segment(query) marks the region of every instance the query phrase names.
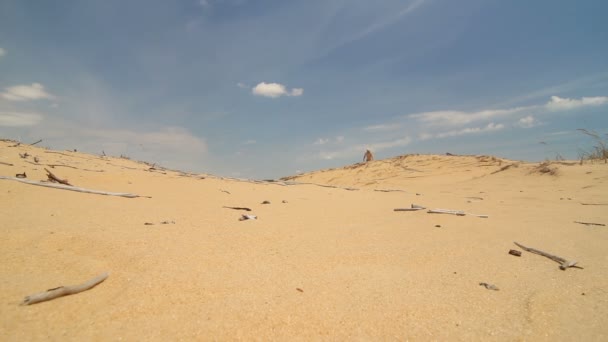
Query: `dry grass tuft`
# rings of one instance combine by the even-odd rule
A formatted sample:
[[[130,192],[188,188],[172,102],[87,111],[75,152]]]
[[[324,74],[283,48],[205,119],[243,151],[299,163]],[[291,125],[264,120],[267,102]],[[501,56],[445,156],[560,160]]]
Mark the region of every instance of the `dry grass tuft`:
[[[604,163],[608,163],[608,150],[607,143],[606,139],[602,139],[600,135],[596,132],[585,129],[576,129],[579,131],[593,138],[596,144],[591,149],[586,151],[584,150],[579,151],[580,163],[581,165],[583,162],[583,160],[604,160]]]
[[[558,174],[558,168],[554,166],[549,162],[544,162],[533,168],[531,172],[532,173],[548,174],[553,176],[557,176]]]

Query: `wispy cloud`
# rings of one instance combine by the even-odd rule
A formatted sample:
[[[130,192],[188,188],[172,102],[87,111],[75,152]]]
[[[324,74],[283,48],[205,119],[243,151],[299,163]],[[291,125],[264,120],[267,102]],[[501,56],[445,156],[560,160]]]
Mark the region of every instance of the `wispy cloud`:
[[[564,98],[557,96],[552,96],[546,104],[542,105],[534,105],[502,109],[490,109],[472,112],[457,111],[451,110],[417,113],[406,116],[423,124],[434,126],[442,126],[446,127],[453,126],[463,126],[477,122],[483,121],[494,120],[500,118],[507,118],[518,115],[529,113],[543,114],[548,112],[557,111],[562,111],[585,107],[608,105],[608,97],[604,96],[592,97],[583,97],[579,99]],[[529,126],[530,122],[525,122],[532,120],[532,116],[528,115],[521,123]]]
[[[5,92],[1,93],[0,94],[1,97],[7,100],[14,101],[23,101],[45,99],[54,99],[55,97],[47,92],[42,84],[38,83],[34,83],[31,85],[19,85],[5,88]]]
[[[407,15],[413,12],[429,0],[414,0],[400,10],[396,12],[392,13],[388,16],[382,19],[371,24],[362,31],[357,34],[349,39],[349,43],[350,42],[360,39],[397,22]]]
[[[0,48],[0,57],[2,57],[6,55],[6,50],[2,48]]]
[[[579,99],[563,98],[556,96],[552,96],[550,100],[546,105],[546,108],[553,111],[568,110],[588,106],[598,106],[608,104],[608,97],[604,96],[594,97],[583,97]]]
[[[299,96],[303,95],[304,89],[302,88],[293,88],[289,91],[286,86],[282,84],[276,83],[269,83],[261,82],[252,88],[252,93],[257,96],[261,96],[265,97],[276,98],[283,96]]]
[[[519,127],[526,128],[531,128],[540,125],[540,123],[537,119],[530,115],[523,118],[520,118],[517,124]]]
[[[476,134],[495,131],[502,130],[506,126],[503,124],[489,123],[488,125],[480,127],[471,127],[439,133],[434,136],[437,138],[443,138],[459,136],[471,134]]]
[[[37,113],[10,112],[0,112],[0,126],[9,127],[23,127],[36,125],[43,120],[43,116]]]
[[[501,109],[485,110],[474,112],[450,111],[439,111],[418,113],[409,115],[409,117],[426,124],[446,126],[460,126],[483,120],[487,120],[499,117],[503,117],[529,110],[534,108],[536,106],[528,106],[526,107],[520,107],[508,109]]]
[[[381,124],[369,126],[363,128],[364,131],[374,132],[387,131],[392,131],[396,130],[401,129],[402,125],[397,123],[392,123],[394,124]]]

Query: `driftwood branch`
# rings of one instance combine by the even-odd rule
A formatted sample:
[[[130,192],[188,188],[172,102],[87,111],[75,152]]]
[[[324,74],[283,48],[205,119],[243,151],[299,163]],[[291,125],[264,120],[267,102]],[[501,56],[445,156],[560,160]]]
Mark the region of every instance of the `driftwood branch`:
[[[464,215],[475,216],[481,218],[487,218],[490,216],[483,214],[477,214],[467,213],[463,211],[459,210],[439,209],[432,209],[428,211],[427,212],[427,213],[446,214],[450,214],[460,216],[466,216]]]
[[[0,164],[10,166],[15,166],[13,164],[4,162],[0,162]]]
[[[21,305],[29,305],[45,301],[48,301],[60,297],[79,293],[90,289],[94,287],[105,280],[109,276],[108,272],[103,274],[88,281],[84,283],[79,285],[69,286],[61,286],[56,288],[50,289],[44,292],[39,293],[28,296],[25,297]]]
[[[108,192],[96,190],[87,189],[83,188],[52,183],[45,183],[10,177],[0,176],[0,179],[12,180],[22,182],[27,184],[40,186],[61,189],[79,192],[103,195],[124,197],[131,198],[143,197],[152,198],[149,196],[143,196],[135,194],[127,193],[122,193]]]
[[[543,256],[548,258],[561,264],[559,266],[561,270],[566,270],[567,268],[574,267],[583,269],[581,268],[583,267],[575,266],[577,263],[577,261],[569,261],[561,257],[547,253],[548,252],[541,251],[533,248],[529,248],[522,245],[516,242],[513,243],[517,245],[517,246],[528,252],[529,252]]]
[[[252,209],[245,207],[237,207],[223,206],[223,208],[225,208],[237,210],[251,211]]]
[[[460,216],[465,216],[465,212],[463,211],[457,210],[439,209],[430,209],[432,210],[428,210],[427,213],[433,213],[446,214],[450,214]]]
[[[40,140],[39,140],[35,142],[30,144],[30,146],[36,145],[37,144],[43,141],[41,138]]]
[[[69,186],[72,186],[68,181],[67,179],[61,179],[56,176],[47,169],[43,169],[47,172],[47,176],[49,180],[55,182]]]
[[[605,226],[607,225],[600,223],[587,222],[575,221],[574,221],[574,223],[576,223],[586,225]]]

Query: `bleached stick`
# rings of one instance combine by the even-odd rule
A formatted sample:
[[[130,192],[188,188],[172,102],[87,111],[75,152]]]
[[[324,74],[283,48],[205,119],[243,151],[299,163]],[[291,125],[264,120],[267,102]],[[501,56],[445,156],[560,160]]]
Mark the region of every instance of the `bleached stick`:
[[[152,198],[148,196],[141,196],[136,194],[126,193],[106,192],[104,191],[94,190],[60,184],[50,183],[45,183],[23,179],[11,177],[0,176],[0,179],[12,180],[17,181],[28,184],[46,187],[61,189],[79,192],[103,195],[124,197],[131,198],[143,197]]]
[[[458,210],[439,209],[431,209],[426,213],[432,213],[451,214],[460,216],[464,216],[466,212]]]
[[[94,287],[105,280],[109,275],[107,272],[101,275],[90,280],[84,283],[79,285],[69,286],[63,286],[56,288],[50,289],[44,292],[39,293],[28,296],[25,297],[21,305],[29,305],[45,301],[47,301],[63,296],[75,294],[88,290]]]
[[[463,211],[459,210],[439,209],[430,209],[430,210],[426,212],[428,213],[451,214],[459,216],[463,216],[467,215],[474,216],[482,218],[486,218],[490,217],[488,215],[467,213]]]
[[[565,270],[570,267],[574,267],[577,263],[577,261],[569,261],[561,257],[547,253],[548,252],[541,251],[533,248],[529,248],[522,245],[516,242],[513,243],[517,245],[517,246],[528,252],[529,252],[543,256],[548,258],[561,264],[559,266],[561,270]],[[577,266],[577,268],[583,268],[578,266]]]

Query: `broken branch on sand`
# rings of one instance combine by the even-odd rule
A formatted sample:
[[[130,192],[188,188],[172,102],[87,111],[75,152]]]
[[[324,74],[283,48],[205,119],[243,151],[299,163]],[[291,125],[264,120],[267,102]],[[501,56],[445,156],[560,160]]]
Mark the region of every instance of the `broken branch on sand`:
[[[574,223],[576,223],[586,225],[605,226],[607,225],[600,223],[587,222],[575,221],[574,221]]]
[[[396,211],[416,211],[426,209],[426,207],[419,205],[415,204],[411,204],[411,208],[397,208],[393,210]]]
[[[69,186],[72,186],[68,181],[67,179],[61,179],[56,176],[47,169],[45,168],[43,169],[47,172],[47,176],[50,181],[55,182]]]
[[[439,209],[432,209],[426,212],[428,213],[449,214],[460,216],[466,216],[464,215],[475,216],[481,218],[487,218],[490,216],[483,214],[476,214],[466,213],[463,211],[459,210]]]
[[[15,166],[13,164],[4,162],[0,162],[0,164],[10,166]]]
[[[547,253],[548,252],[541,251],[533,248],[529,248],[522,245],[516,242],[513,243],[517,245],[517,246],[528,252],[529,252],[543,256],[548,258],[561,264],[559,266],[561,270],[566,270],[567,268],[574,267],[583,269],[581,268],[583,267],[575,266],[577,263],[577,261],[569,261],[561,257]]]
[[[223,208],[225,208],[237,210],[251,211],[252,209],[245,207],[237,207],[223,206]]]
[[[46,187],[61,189],[79,192],[103,195],[125,197],[130,198],[134,198],[141,197],[152,198],[149,196],[143,196],[135,194],[127,193],[121,193],[109,192],[94,190],[59,184],[51,183],[45,183],[10,177],[0,176],[0,179],[12,180],[22,182],[28,184]]]
[[[431,209],[426,213],[431,213],[450,214],[460,216],[465,216],[465,212],[463,211],[458,210],[440,209]]]
[[[75,294],[88,290],[94,287],[105,280],[109,275],[107,272],[101,275],[90,280],[84,283],[79,285],[69,286],[61,286],[56,288],[50,289],[44,292],[39,293],[28,296],[25,297],[21,305],[29,305],[45,301],[47,301],[63,296]]]

